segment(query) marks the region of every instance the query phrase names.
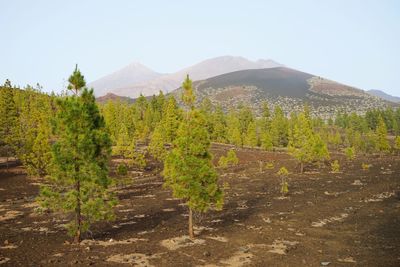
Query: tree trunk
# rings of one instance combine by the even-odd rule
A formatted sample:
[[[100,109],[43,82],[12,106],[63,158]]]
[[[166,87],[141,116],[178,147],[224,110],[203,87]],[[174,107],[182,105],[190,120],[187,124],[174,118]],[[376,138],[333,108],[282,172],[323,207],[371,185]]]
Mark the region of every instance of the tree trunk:
[[[301,168],[300,173],[303,173],[304,168],[304,164],[302,161],[300,164],[300,170]]]
[[[190,239],[194,239],[193,223],[193,213],[191,208],[189,208],[189,225],[188,223],[189,230],[188,228],[189,232],[189,235]]]
[[[74,240],[75,243],[80,243],[81,239],[81,208],[80,189],[80,181],[77,181],[76,185],[77,197],[76,202],[77,200],[76,207],[76,224],[77,228],[76,233]]]

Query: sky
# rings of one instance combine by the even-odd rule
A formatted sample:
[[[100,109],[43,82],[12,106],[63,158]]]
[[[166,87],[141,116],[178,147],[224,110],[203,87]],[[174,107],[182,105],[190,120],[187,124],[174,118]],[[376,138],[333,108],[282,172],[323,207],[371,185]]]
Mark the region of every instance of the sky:
[[[390,94],[400,96],[400,1],[378,0],[332,0],[252,1],[218,0],[186,1],[182,0],[154,1],[93,0],[79,1],[38,0],[30,1],[0,1],[0,84],[7,79],[20,86],[41,84],[45,91],[61,91],[77,62],[88,83],[117,70],[134,61],[139,62],[158,72],[170,73],[212,57],[227,55],[240,56],[253,60],[260,59],[272,59],[289,67],[364,89],[380,89]]]

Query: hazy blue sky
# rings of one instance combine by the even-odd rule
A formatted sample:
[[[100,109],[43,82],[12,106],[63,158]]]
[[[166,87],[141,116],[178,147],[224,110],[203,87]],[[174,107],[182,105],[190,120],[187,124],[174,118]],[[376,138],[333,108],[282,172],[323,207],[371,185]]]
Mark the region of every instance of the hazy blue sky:
[[[0,1],[0,83],[8,78],[14,83],[21,85],[41,83],[47,91],[60,91],[64,82],[77,62],[89,82],[118,69],[134,61],[138,61],[158,72],[172,72],[211,57],[226,55],[242,56],[250,59],[271,58],[287,66],[365,89],[381,89],[400,97],[400,1],[366,0],[298,1],[182,1],[98,1],[22,1]]]

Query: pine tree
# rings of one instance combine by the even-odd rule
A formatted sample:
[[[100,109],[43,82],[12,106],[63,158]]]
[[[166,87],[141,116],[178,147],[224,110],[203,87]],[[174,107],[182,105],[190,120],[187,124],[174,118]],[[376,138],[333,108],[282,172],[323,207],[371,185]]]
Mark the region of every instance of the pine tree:
[[[125,157],[129,150],[129,146],[131,141],[129,137],[127,128],[126,128],[125,124],[121,124],[117,139],[116,145],[113,149],[113,154],[115,155],[119,155],[123,157]]]
[[[288,130],[289,128],[288,121],[284,114],[282,109],[278,106],[276,106],[274,111],[274,115],[272,120],[271,123],[271,135],[273,142],[274,146],[287,146],[288,142]]]
[[[257,135],[256,126],[254,122],[250,122],[247,129],[245,139],[245,144],[251,147],[256,147],[258,144],[258,140]]]
[[[289,137],[289,146],[288,144],[289,151],[296,159],[300,161],[300,170],[303,174],[304,164],[305,163],[312,161],[314,152],[314,137],[313,132],[311,127],[311,123],[306,117],[303,112],[299,114],[297,121],[298,122],[294,125],[292,134]]]
[[[201,212],[206,212],[214,203],[217,208],[222,208],[223,200],[223,193],[218,184],[218,177],[211,161],[212,157],[209,151],[210,143],[209,135],[205,126],[206,122],[202,114],[194,108],[194,95],[191,86],[191,82],[188,77],[183,84],[184,92],[182,97],[187,109],[184,118],[180,124],[177,134],[177,138],[174,141],[174,147],[165,159],[164,166],[165,185],[172,189],[174,197],[184,199],[189,207],[189,234],[190,238],[194,238],[193,225],[193,210]]]
[[[5,84],[0,89],[0,137],[1,135],[0,143],[0,147],[7,159],[7,165],[8,163],[8,158],[15,155],[15,149],[17,145],[17,139],[16,132],[18,120],[18,116],[17,109],[14,99],[14,91],[9,80],[6,80]]]
[[[101,220],[108,220],[113,218],[112,208],[115,204],[115,200],[107,188],[111,182],[108,176],[108,163],[111,151],[111,143],[105,127],[104,119],[100,114],[92,91],[85,88],[81,94],[63,98],[58,101],[58,109],[55,120],[54,129],[56,140],[52,148],[53,159],[49,182],[51,186],[43,186],[38,200],[43,207],[62,212],[75,215],[75,219],[68,224],[69,233],[74,236],[74,242],[80,242],[82,233],[88,230],[91,223]],[[76,84],[72,84],[71,88],[78,94],[81,90],[80,85],[85,84],[81,82]],[[73,77],[78,70],[74,70]]]
[[[216,141],[217,142],[224,143],[228,140],[227,139],[226,119],[221,106],[217,106],[215,111],[213,114],[213,126],[212,140]]]
[[[152,156],[156,159],[162,161],[160,160],[164,160],[166,153],[165,144],[163,134],[163,129],[161,124],[157,126],[156,127],[151,136],[151,140],[149,144],[149,151]]]
[[[396,136],[395,138],[394,149],[398,151],[400,151],[400,136]]]
[[[168,143],[172,143],[173,141],[176,137],[176,133],[180,123],[181,115],[175,99],[173,96],[170,96],[164,107],[163,118],[162,120],[163,128],[165,135],[165,142]]]
[[[328,160],[330,158],[328,148],[327,149],[327,144],[324,142],[319,134],[314,134],[313,139],[313,154],[312,159],[317,161],[319,162],[324,160]]]
[[[228,127],[227,134],[227,138],[230,144],[232,144],[236,146],[243,146],[243,140],[241,132],[241,125],[236,113],[232,110],[231,110],[228,115],[227,124],[227,129]]]
[[[261,147],[266,150],[269,151],[271,151],[273,148],[272,138],[269,132],[263,132],[261,135]]]
[[[72,91],[77,95],[82,88],[86,86],[86,83],[84,77],[81,73],[79,69],[78,70],[78,65],[76,64],[75,70],[69,78],[68,81],[69,82],[68,89]]]
[[[376,129],[377,141],[377,150],[381,152],[386,152],[390,150],[390,146],[388,141],[387,138],[387,129],[384,121],[382,117],[380,117],[378,123],[378,125]]]
[[[50,133],[48,128],[41,126],[34,140],[32,147],[29,152],[26,152],[26,154],[20,154],[19,156],[27,169],[27,172],[29,175],[43,177],[48,173],[51,162],[52,157],[51,152],[51,148],[49,140]]]

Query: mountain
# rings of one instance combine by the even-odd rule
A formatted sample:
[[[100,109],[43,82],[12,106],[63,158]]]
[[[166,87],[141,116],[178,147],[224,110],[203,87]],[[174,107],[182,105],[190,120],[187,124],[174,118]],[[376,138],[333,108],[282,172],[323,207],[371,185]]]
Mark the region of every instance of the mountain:
[[[371,95],[360,89],[345,85],[314,75],[284,67],[277,67],[275,68],[241,70],[194,82],[193,84],[198,103],[206,97],[210,99],[212,103],[221,105],[226,110],[241,103],[247,104],[253,107],[256,111],[260,111],[262,102],[267,100],[270,105],[270,109],[279,104],[287,115],[293,111],[298,111],[302,110],[305,103],[309,104],[313,113],[326,118],[330,117],[339,111],[363,113],[370,108],[381,108],[395,104]],[[181,87],[172,93],[177,97],[181,94]]]
[[[129,98],[130,97],[119,96],[112,93],[107,93],[106,95],[99,97],[96,98],[96,101],[99,103],[103,104],[109,101],[117,101],[117,100],[122,102],[133,103],[135,102],[135,99]]]
[[[394,102],[396,103],[400,103],[400,97],[393,96],[386,93],[380,90],[376,90],[372,89],[373,90],[368,90],[367,93],[371,94],[371,95],[379,97],[388,101]]]
[[[115,72],[105,76],[95,81],[88,84],[88,86],[94,88],[96,96],[103,96],[110,92],[114,89],[119,88],[130,86],[133,84],[143,83],[156,78],[157,78],[163,75],[156,72],[139,63],[135,62]]]
[[[96,96],[102,96],[108,93],[113,93],[122,96],[137,97],[141,94],[148,96],[156,94],[161,90],[165,92],[170,92],[180,86],[187,74],[189,74],[192,80],[201,80],[231,72],[248,69],[258,69],[278,67],[282,65],[272,60],[265,60],[251,61],[242,57],[224,56],[206,60],[192,66],[183,69],[174,73],[163,75],[152,71],[142,65],[136,63],[116,72],[106,76],[88,85],[95,89]],[[131,79],[127,78],[132,75]],[[142,80],[138,79],[142,76]],[[141,67],[136,67],[137,64]]]

